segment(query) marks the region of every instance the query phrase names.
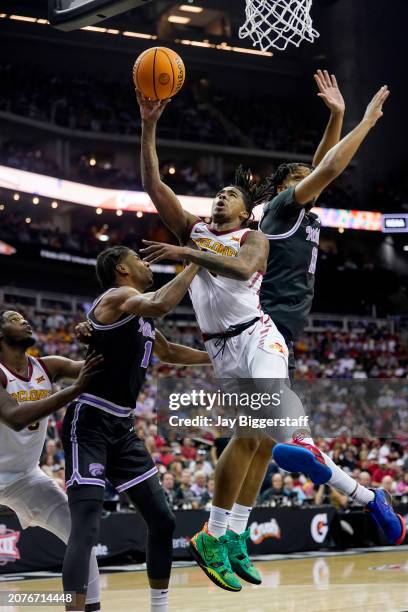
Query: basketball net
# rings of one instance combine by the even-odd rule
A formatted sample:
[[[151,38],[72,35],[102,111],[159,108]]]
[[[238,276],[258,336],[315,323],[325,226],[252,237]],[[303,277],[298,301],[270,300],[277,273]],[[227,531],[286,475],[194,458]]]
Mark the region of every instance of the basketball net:
[[[281,50],[285,50],[289,43],[298,47],[303,40],[313,43],[315,38],[319,37],[319,33],[313,28],[310,12],[313,0],[246,0],[246,21],[239,31],[240,39],[250,37],[254,46],[260,47],[262,51],[266,51],[271,47]]]

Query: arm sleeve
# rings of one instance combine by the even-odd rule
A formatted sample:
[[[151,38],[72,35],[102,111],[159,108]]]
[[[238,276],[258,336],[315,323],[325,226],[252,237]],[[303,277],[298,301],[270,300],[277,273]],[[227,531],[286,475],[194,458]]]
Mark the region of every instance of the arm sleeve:
[[[294,198],[295,187],[290,187],[277,195],[264,207],[264,214],[272,215],[277,218],[288,219],[299,214],[300,211],[304,206],[297,203]]]

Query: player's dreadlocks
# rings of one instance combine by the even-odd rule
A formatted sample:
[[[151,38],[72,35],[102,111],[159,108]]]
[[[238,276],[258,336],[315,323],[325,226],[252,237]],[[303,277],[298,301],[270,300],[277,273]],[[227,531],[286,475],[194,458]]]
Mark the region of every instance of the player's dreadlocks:
[[[259,186],[254,179],[250,169],[244,169],[241,164],[236,170],[235,174],[234,185],[242,193],[246,209],[250,216],[246,223],[250,222],[253,212],[253,208],[258,205],[271,198],[274,194],[270,184],[266,181],[263,181]]]
[[[115,246],[104,250],[98,255],[96,265],[96,274],[102,289],[106,290],[115,286],[116,274],[116,266],[129,254],[129,248],[124,246]]]
[[[275,172],[271,177],[267,178],[265,182],[269,187],[272,193],[272,197],[276,196],[278,192],[278,187],[282,185],[285,181],[288,178],[300,167],[312,168],[308,164],[304,163],[284,163],[279,166]]]

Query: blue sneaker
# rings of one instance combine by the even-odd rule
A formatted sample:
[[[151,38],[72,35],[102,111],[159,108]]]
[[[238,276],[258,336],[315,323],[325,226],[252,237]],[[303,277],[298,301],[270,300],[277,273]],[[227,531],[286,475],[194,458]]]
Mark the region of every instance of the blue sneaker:
[[[273,457],[278,466],[289,472],[301,472],[307,474],[315,484],[323,484],[329,481],[332,476],[332,471],[326,464],[323,456],[320,450],[315,446],[303,442],[301,438],[295,438],[293,443],[277,444],[272,451]]]
[[[374,489],[375,499],[367,504],[366,508],[376,523],[383,531],[392,544],[398,545],[402,544],[405,539],[406,533],[406,525],[403,517],[395,512],[392,505],[392,499],[390,494],[385,490],[380,488],[375,490]]]

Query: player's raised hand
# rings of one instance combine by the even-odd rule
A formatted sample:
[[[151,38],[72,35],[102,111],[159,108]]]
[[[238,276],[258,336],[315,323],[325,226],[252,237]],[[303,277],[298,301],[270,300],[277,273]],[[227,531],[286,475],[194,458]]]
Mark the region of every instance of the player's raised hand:
[[[363,120],[369,122],[372,128],[376,124],[379,119],[383,116],[383,105],[388,98],[390,94],[390,92],[387,85],[383,85],[380,89],[374,96],[367,107],[364,116]]]
[[[314,78],[319,90],[318,96],[321,98],[332,113],[345,113],[345,104],[344,99],[338,86],[336,78],[334,74],[329,75],[327,70],[322,71],[320,69],[315,73]]]
[[[156,123],[160,118],[165,108],[170,101],[170,99],[158,101],[151,100],[147,98],[139,91],[135,89],[137,100],[140,108],[141,118],[144,123]]]
[[[182,247],[165,243],[145,240],[141,241],[148,246],[147,247],[139,250],[146,255],[143,260],[151,264],[163,260],[181,261],[185,252],[185,247]]]
[[[74,385],[78,390],[79,393],[85,390],[91,378],[102,369],[103,359],[102,355],[98,355],[94,351],[87,356],[83,366],[82,367],[78,377],[74,384]]]

